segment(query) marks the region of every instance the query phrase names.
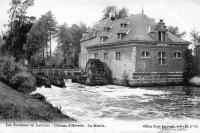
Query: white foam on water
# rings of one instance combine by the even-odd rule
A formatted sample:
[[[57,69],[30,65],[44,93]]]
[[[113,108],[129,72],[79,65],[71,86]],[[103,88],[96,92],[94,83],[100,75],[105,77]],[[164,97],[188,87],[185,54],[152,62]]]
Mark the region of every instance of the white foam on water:
[[[186,118],[178,120],[168,118],[160,119],[151,119],[151,114],[148,114],[148,110],[146,116],[140,116],[143,117],[149,118],[152,120],[122,119],[117,119],[118,113],[126,114],[132,116],[137,116],[141,113],[146,114],[145,110],[138,108],[135,110],[128,109],[121,107],[115,107],[114,105],[110,106],[105,106],[105,103],[109,101],[109,100],[117,102],[121,98],[125,98],[128,96],[136,96],[135,100],[139,100],[143,102],[147,101],[151,99],[149,95],[159,95],[168,94],[168,92],[161,91],[149,90],[138,88],[131,88],[119,86],[112,85],[104,86],[95,86],[91,87],[78,84],[74,83],[67,83],[65,88],[61,88],[53,86],[50,88],[41,87],[37,89],[35,93],[40,93],[47,97],[47,101],[51,103],[56,107],[61,107],[61,111],[66,114],[76,119],[81,123],[89,124],[102,124],[107,127],[101,128],[76,128],[72,129],[70,133],[77,133],[81,132],[90,133],[103,133],[101,132],[108,133],[138,133],[158,133],[161,129],[149,128],[144,128],[143,125],[175,125],[188,124],[186,123],[193,124],[199,124],[200,129],[200,121],[195,120],[190,118],[191,119],[186,119]],[[185,133],[191,133],[189,132],[199,133],[199,130],[195,129],[196,128],[192,128],[183,132]],[[156,118],[162,117],[162,114],[153,110],[151,111],[157,114]],[[102,117],[104,111],[112,114],[108,116]],[[190,99],[195,102],[199,102],[199,97],[194,99]],[[63,129],[59,131],[62,132],[67,131]],[[173,130],[169,132],[174,132]]]
[[[120,86],[116,86],[112,85],[114,86],[106,86],[96,87],[90,88],[92,87],[86,87],[85,90],[90,90],[90,91],[95,93],[96,92],[97,92],[110,97],[113,98],[118,98],[124,96],[132,96],[132,95],[134,96],[145,97],[145,95],[155,95],[170,94],[167,92],[161,91],[155,90],[157,91],[153,90],[150,90],[138,88],[132,88]],[[109,88],[112,87],[112,89]]]

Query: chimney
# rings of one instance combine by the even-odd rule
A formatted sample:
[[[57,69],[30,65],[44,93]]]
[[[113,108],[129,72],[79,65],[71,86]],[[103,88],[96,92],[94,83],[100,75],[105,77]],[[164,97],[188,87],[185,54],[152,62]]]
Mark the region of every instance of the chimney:
[[[111,11],[110,14],[110,18],[113,22],[115,19],[115,11]]]
[[[160,19],[159,23],[158,21],[158,27],[164,30],[166,29],[165,23],[164,23],[163,19]]]

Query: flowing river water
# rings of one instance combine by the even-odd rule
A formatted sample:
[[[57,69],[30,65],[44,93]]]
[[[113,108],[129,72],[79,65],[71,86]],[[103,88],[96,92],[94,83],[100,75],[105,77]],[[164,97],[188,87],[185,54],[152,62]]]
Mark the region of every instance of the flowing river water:
[[[132,88],[120,86],[111,85],[101,86],[87,86],[75,83],[66,83],[66,88],[61,88],[53,86],[49,88],[42,87],[37,89],[35,93],[40,93],[44,95],[50,103],[62,110],[62,112],[74,118],[80,122],[101,123],[113,126],[113,129],[119,128],[119,130],[123,128],[127,129],[127,131],[133,131],[133,125],[137,125],[139,122],[140,129],[146,129],[150,126],[153,126],[149,123],[160,124],[160,123],[167,124],[180,124],[181,121],[184,125],[186,121],[191,123],[188,124],[198,124],[200,117],[200,88],[196,87],[173,86],[163,87],[144,87]],[[138,130],[135,127],[134,130]],[[191,129],[187,131],[191,131]]]

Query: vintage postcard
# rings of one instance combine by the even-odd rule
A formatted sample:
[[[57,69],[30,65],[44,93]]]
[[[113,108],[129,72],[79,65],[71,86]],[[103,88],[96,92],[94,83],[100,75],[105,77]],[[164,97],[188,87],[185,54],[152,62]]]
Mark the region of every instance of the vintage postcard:
[[[0,133],[199,133],[200,129],[200,18],[198,13],[200,12],[200,0],[0,0],[0,105]]]

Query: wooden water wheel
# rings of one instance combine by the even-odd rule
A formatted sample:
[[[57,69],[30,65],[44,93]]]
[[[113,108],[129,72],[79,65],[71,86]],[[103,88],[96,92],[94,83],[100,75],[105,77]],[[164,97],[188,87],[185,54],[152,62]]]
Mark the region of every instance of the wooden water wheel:
[[[86,65],[86,70],[85,68],[86,76],[86,84],[89,85],[102,85],[107,84],[106,75],[105,70],[104,63],[97,59],[89,59]]]

